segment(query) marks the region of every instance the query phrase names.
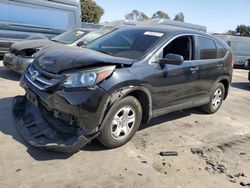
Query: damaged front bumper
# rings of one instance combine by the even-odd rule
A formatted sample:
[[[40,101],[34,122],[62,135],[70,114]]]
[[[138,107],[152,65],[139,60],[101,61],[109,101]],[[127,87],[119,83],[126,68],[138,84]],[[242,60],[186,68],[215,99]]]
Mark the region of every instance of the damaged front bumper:
[[[91,136],[84,136],[82,133],[80,128],[78,129],[76,128],[74,132],[67,133],[60,131],[60,127],[63,128],[63,123],[57,122],[53,122],[46,117],[42,115],[41,110],[34,104],[28,100],[27,100],[25,96],[19,96],[14,98],[13,103],[13,114],[16,122],[16,126],[23,137],[29,144],[37,148],[53,150],[63,152],[73,153],[79,150],[93,139],[98,136],[99,132]]]
[[[4,56],[3,61],[3,65],[8,68],[18,73],[22,74],[31,63],[33,62],[34,58],[28,57],[30,58],[26,58],[19,56],[14,55],[16,54],[10,53],[6,53]]]

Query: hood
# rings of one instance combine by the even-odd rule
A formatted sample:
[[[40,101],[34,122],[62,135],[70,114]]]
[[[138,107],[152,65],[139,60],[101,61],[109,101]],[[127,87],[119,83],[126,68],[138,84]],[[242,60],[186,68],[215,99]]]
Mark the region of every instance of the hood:
[[[18,51],[26,49],[31,49],[36,48],[34,49],[39,49],[45,46],[45,45],[54,44],[59,44],[48,39],[40,39],[38,40],[30,40],[19,42],[14,43],[11,47],[12,48]]]
[[[73,69],[77,69],[94,66],[98,66],[106,64],[113,65],[132,65],[134,60],[129,59],[120,57],[116,57],[112,56],[99,52],[85,48],[74,47],[70,47],[61,45],[60,46],[56,45],[58,46],[50,46],[42,49],[39,54],[34,61],[34,65],[47,71],[53,73],[57,74],[64,71],[68,71]]]

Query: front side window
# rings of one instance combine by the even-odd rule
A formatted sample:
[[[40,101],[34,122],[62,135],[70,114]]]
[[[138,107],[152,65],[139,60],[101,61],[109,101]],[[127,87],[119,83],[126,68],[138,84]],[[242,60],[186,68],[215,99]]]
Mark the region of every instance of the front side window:
[[[160,55],[161,57],[159,58],[163,58],[166,57],[167,54],[174,54],[183,56],[184,60],[185,61],[194,60],[194,46],[193,37],[191,36],[182,36],[175,39],[166,46],[163,50],[163,51]]]
[[[199,37],[199,44],[200,56],[200,60],[211,59],[216,59],[217,57],[217,49],[215,45],[215,42],[212,40],[208,38],[204,37]]]
[[[57,36],[53,38],[52,37],[52,41],[61,42],[59,43],[68,44],[72,44],[83,37],[84,36],[88,33],[90,32],[87,31],[75,30],[72,30],[68,31]]]
[[[122,57],[132,59],[138,59],[144,56],[149,50],[153,48],[156,43],[158,42],[164,37],[165,33],[161,32],[151,31],[143,29],[127,29],[125,30],[117,30],[110,33],[96,40],[88,45],[87,48],[114,56],[118,57]]]

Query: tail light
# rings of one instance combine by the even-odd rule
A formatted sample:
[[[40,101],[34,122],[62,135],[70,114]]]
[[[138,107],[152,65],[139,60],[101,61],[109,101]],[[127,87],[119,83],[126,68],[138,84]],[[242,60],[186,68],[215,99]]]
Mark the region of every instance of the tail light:
[[[231,62],[232,68],[234,65],[234,57],[232,53]]]

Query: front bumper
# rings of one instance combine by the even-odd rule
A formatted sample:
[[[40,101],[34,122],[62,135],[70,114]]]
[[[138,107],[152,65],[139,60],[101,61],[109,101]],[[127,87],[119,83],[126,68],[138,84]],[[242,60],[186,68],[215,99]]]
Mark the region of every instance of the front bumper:
[[[75,153],[97,136],[98,136],[98,133],[88,138],[81,133],[81,129],[77,130],[73,133],[68,133],[62,132],[56,128],[54,126],[52,122],[50,122],[42,116],[37,106],[32,103],[23,96],[19,96],[14,98],[13,103],[13,114],[16,122],[16,126],[23,138],[31,145],[38,148],[43,149],[53,150],[62,152]]]
[[[18,56],[14,55],[16,54],[10,53],[6,53],[4,56],[3,61],[3,65],[16,72],[21,74],[25,71],[28,66],[29,65],[33,62],[34,58],[25,58]]]

